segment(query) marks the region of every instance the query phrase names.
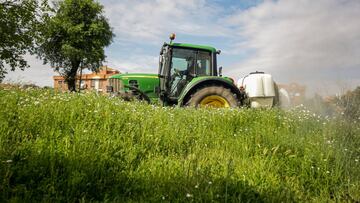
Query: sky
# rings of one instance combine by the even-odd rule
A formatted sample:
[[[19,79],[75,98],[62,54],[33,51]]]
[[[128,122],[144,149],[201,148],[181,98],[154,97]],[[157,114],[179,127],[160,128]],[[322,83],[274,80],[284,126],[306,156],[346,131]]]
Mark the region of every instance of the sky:
[[[210,45],[222,51],[218,58],[218,66],[223,66],[223,75],[230,76],[236,80],[254,71],[263,71],[272,75],[277,83],[288,83],[295,82],[306,86],[309,94],[317,93],[323,95],[342,93],[346,90],[360,85],[360,0],[205,0],[102,0],[98,1],[104,6],[104,14],[108,19],[116,36],[110,46],[105,49],[107,57],[104,64],[123,72],[136,72],[157,73],[159,52],[163,42],[169,42],[168,37],[170,33],[176,33],[176,42]],[[52,76],[57,74],[49,66],[44,64],[33,56],[26,56],[31,67],[24,71],[17,71],[9,73],[5,80],[16,82],[31,82],[41,86],[53,86]]]

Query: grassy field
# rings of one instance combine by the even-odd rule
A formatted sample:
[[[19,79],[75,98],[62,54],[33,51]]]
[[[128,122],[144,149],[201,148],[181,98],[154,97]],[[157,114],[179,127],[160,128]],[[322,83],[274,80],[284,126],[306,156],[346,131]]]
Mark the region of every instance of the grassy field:
[[[212,110],[214,109],[166,108],[138,103],[131,103],[92,94],[58,94],[48,90],[23,90],[15,88],[0,88],[0,202],[42,201],[47,202],[109,201],[122,202],[181,202],[185,201],[206,202],[360,202],[360,120],[349,121],[339,118],[329,118],[316,115],[302,107],[287,111],[278,110],[230,109]]]

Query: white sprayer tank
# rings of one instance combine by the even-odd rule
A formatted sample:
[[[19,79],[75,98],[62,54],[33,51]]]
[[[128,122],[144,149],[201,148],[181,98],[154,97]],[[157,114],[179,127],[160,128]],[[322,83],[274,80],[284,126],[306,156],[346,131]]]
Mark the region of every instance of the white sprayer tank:
[[[262,72],[253,72],[255,73],[251,73],[247,76],[238,80],[238,87],[243,86],[248,97],[249,98],[250,106],[254,108],[261,108],[259,107],[267,108],[271,107],[274,105],[276,93],[275,95],[275,85],[272,77],[270,74],[266,74]]]

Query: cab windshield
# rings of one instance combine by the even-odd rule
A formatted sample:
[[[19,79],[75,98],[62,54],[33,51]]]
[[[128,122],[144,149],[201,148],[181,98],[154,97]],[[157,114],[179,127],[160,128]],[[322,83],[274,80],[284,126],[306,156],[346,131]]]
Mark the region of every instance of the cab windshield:
[[[195,77],[204,76],[212,76],[211,59],[211,52],[182,48],[172,48],[172,54],[170,68],[170,74],[171,78],[170,83],[170,97],[178,97],[183,89],[187,84],[189,82]]]
[[[174,48],[172,52],[172,58],[171,69],[170,73],[171,75],[175,73],[177,71],[182,71],[189,75],[194,77],[197,76],[208,76],[212,74],[211,69],[211,53],[206,51],[192,50],[190,49]]]

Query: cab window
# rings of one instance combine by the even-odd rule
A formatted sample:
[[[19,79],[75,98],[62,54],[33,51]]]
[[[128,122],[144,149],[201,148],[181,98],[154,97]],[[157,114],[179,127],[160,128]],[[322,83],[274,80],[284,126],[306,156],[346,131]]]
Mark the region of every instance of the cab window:
[[[197,55],[197,68],[196,75],[199,76],[207,76],[211,75],[211,56],[210,52],[200,51],[199,51]]]

